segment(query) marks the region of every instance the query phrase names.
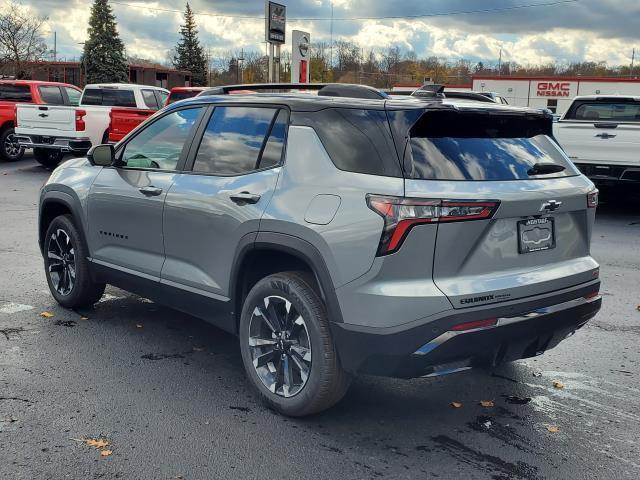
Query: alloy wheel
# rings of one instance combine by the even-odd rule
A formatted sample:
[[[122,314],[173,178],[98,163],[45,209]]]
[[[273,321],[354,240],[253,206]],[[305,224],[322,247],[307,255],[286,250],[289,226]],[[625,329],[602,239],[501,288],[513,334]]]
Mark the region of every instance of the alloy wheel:
[[[253,365],[260,380],[272,393],[284,397],[292,397],[303,389],[309,377],[312,362],[311,347],[308,329],[304,319],[291,302],[279,296],[269,296],[263,299],[263,304],[255,307],[250,320],[248,341]]]
[[[47,255],[48,259],[48,272],[52,285],[59,294],[65,296],[70,294],[74,287],[76,279],[75,251],[71,240],[66,231],[59,229],[52,233],[48,245]]]
[[[5,151],[9,157],[15,158],[20,154],[21,148],[16,136],[13,133],[8,135],[5,139],[4,146]]]

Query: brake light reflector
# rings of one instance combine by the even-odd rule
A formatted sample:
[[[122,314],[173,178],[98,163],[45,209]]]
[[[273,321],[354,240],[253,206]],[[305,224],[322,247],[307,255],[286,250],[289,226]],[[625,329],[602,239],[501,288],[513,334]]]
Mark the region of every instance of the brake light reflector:
[[[78,131],[84,131],[86,126],[84,120],[84,116],[86,115],[86,111],[81,109],[77,109],[76,111],[75,109],[75,130]]]
[[[464,331],[494,326],[497,325],[497,318],[491,318],[489,319],[479,320],[467,322],[460,324],[454,326],[449,329],[449,331]]]
[[[491,218],[499,205],[499,201],[464,201],[423,199],[386,196],[367,195],[367,203],[369,207],[383,218],[385,222],[377,254],[379,256],[396,252],[400,247],[412,227],[418,224],[467,221]]]
[[[598,206],[599,194],[598,196],[599,192],[600,191],[596,190],[587,194],[587,204],[588,208],[595,208]]]

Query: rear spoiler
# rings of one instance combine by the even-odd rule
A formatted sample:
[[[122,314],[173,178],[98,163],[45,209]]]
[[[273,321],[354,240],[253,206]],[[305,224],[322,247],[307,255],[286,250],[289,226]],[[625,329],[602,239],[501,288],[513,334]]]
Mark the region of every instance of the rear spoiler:
[[[277,93],[294,90],[309,91],[318,91],[318,96],[341,97],[371,99],[380,99],[382,100],[390,98],[387,94],[373,87],[362,85],[352,84],[324,83],[265,83],[261,84],[244,84],[221,86],[205,90],[196,96],[223,95],[249,93]]]

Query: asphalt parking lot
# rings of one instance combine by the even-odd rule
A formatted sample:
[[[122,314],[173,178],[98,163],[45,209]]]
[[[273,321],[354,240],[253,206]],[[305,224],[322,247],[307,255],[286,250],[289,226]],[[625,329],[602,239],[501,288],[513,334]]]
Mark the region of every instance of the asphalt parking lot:
[[[50,174],[28,156],[20,162],[0,165],[0,479],[265,479],[463,478],[468,479],[638,479],[640,470],[640,203],[605,205],[600,207],[593,239],[593,254],[601,264],[603,311],[574,336],[543,356],[487,371],[474,371],[441,378],[406,381],[366,377],[356,379],[344,400],[330,411],[306,419],[287,419],[270,412],[258,402],[246,383],[236,339],[203,322],[111,287],[95,309],[77,312],[62,310],[48,293],[36,237],[38,189]],[[87,439],[105,439],[110,445],[99,450],[82,442]]]

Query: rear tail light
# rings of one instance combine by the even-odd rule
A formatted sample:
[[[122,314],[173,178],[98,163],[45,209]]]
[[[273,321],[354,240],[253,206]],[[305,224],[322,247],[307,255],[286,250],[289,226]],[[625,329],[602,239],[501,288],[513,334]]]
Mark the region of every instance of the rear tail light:
[[[599,193],[598,189],[587,194],[587,204],[588,208],[596,208],[598,205]]]
[[[467,322],[460,324],[454,326],[449,329],[449,331],[466,331],[481,328],[491,327],[497,325],[497,318],[491,318],[489,319],[479,320]]]
[[[76,110],[75,111],[75,130],[78,131],[84,131],[86,126],[84,120],[84,116],[86,115],[86,111],[84,110],[78,109]]]
[[[410,229],[415,225],[440,222],[454,222],[487,219],[492,217],[499,205],[499,201],[467,201],[431,200],[385,196],[367,195],[367,205],[374,211],[384,218],[385,223],[378,250],[377,255],[385,255],[396,252],[400,248]]]

